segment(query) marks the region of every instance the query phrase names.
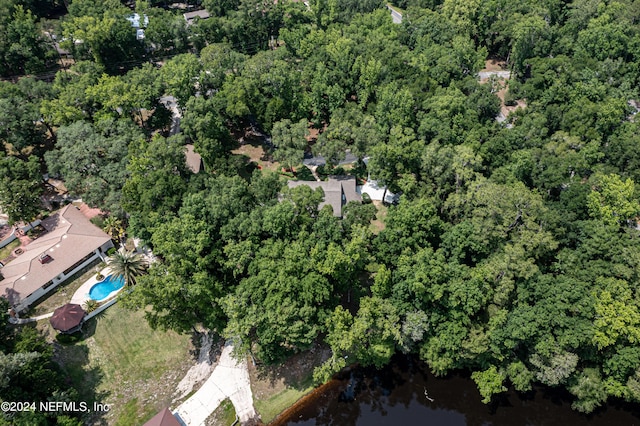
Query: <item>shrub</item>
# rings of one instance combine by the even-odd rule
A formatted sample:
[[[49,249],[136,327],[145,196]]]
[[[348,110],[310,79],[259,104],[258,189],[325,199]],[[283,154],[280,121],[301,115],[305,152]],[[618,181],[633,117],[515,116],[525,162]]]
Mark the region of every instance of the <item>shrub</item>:
[[[104,228],[104,218],[100,215],[99,215],[90,219],[91,224],[92,223],[99,228],[102,229]]]
[[[78,332],[74,332],[73,334],[64,334],[60,333],[56,335],[56,339],[59,343],[64,344],[73,344],[81,340],[81,334],[78,330]]]
[[[116,253],[116,248],[114,247],[112,247],[108,249],[106,254],[108,255],[106,256],[111,256]]]
[[[368,193],[362,193],[362,203],[364,204],[368,204],[372,203],[372,201]]]
[[[83,309],[88,313],[95,311],[100,305],[98,301],[90,299],[85,302],[83,306]]]
[[[506,106],[513,106],[517,105],[517,99],[515,95],[510,91],[507,91],[505,94],[504,98],[504,102]]]

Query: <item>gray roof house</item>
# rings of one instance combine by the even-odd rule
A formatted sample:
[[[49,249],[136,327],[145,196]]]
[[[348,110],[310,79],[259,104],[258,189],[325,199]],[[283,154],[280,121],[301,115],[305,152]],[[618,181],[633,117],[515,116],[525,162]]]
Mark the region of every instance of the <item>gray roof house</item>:
[[[343,208],[348,202],[353,201],[361,202],[362,198],[356,191],[356,179],[352,176],[332,176],[326,181],[288,181],[288,187],[293,188],[302,185],[306,185],[313,189],[322,188],[325,196],[324,201],[319,206],[320,209],[325,205],[329,205],[332,207],[334,216],[339,217],[343,217]]]
[[[187,25],[190,25],[194,23],[196,19],[207,19],[211,16],[207,10],[197,10],[199,11],[195,11],[184,13],[183,15]]]

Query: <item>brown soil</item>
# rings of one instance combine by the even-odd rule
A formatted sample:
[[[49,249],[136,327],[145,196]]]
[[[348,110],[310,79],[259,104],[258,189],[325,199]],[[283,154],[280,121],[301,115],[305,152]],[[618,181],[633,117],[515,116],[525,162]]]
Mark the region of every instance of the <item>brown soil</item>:
[[[519,108],[526,109],[526,100],[522,99],[517,101],[517,104],[513,106],[506,106],[504,102],[505,96],[508,90],[508,82],[504,81],[499,81],[497,85],[495,93],[501,102],[501,112],[504,117],[508,117],[509,114]],[[479,72],[504,71],[508,70],[506,62],[493,59],[489,59],[485,61],[485,67]],[[479,82],[483,84],[488,82],[488,79],[484,79]]]
[[[495,59],[487,59],[485,62],[485,68],[481,69],[480,72],[501,71],[508,70],[507,65],[505,61],[503,61]]]
[[[232,153],[238,155],[243,155],[249,158],[249,162],[255,162],[263,170],[277,171],[280,170],[280,166],[278,162],[271,161],[271,159],[266,155],[262,146],[257,144],[241,144],[239,148],[232,150]]]
[[[288,386],[294,386],[305,380],[315,367],[320,365],[331,355],[328,349],[316,344],[309,350],[290,357],[281,364],[272,366],[260,365],[256,365],[252,362],[248,362],[249,371],[254,398],[263,398],[267,395],[277,393],[283,390]]]
[[[516,105],[512,106],[507,106],[504,102],[505,96],[508,90],[508,87],[505,83],[497,92],[495,92],[496,96],[500,99],[501,103],[501,111],[504,117],[508,117],[509,114],[520,108],[524,109],[527,105],[525,100],[521,99],[516,101]]]

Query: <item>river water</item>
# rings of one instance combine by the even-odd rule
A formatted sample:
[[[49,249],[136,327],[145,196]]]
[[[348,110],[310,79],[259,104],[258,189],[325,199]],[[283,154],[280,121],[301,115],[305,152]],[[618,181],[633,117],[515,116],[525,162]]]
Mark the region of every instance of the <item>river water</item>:
[[[483,404],[474,382],[469,377],[454,375],[444,378],[435,378],[424,364],[411,357],[396,356],[390,365],[381,370],[358,368],[333,381],[292,409],[274,423],[274,425],[334,425],[339,426],[362,425],[372,426],[385,425],[397,426],[412,425],[560,425],[565,426],[582,425],[597,426],[640,425],[640,405],[621,402],[612,402],[588,416],[577,413],[571,409],[571,396],[565,392],[548,388],[537,388],[525,394],[519,394],[511,390],[497,397],[488,405]]]

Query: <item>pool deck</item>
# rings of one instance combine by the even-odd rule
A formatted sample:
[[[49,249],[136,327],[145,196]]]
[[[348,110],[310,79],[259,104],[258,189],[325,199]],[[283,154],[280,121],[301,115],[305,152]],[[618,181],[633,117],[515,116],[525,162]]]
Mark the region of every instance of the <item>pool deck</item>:
[[[72,297],[70,303],[73,304],[77,304],[83,306],[86,301],[91,299],[89,296],[89,292],[92,287],[99,282],[94,275],[78,288]],[[107,301],[113,297],[123,289],[119,289],[112,292],[105,298],[100,301],[102,302]],[[100,274],[104,276],[105,278],[111,274],[111,270],[108,266],[100,271]]]

